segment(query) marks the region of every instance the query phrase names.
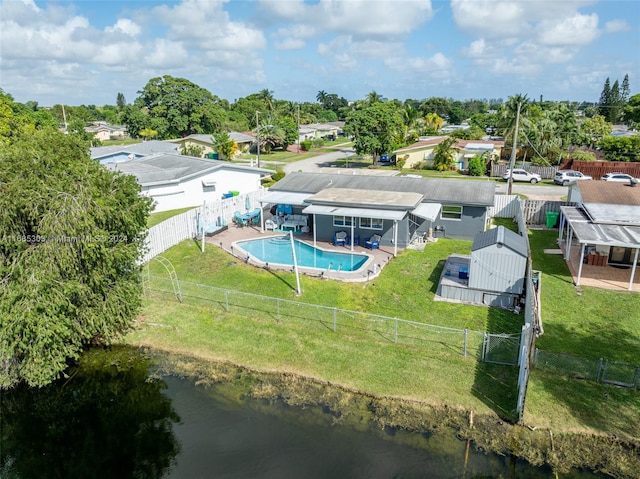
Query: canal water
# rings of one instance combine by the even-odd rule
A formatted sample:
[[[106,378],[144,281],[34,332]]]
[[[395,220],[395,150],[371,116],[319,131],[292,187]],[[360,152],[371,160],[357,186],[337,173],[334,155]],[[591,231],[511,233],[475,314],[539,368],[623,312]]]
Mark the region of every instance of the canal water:
[[[514,458],[481,452],[451,434],[418,434],[366,426],[341,425],[320,408],[296,408],[249,399],[220,390],[218,386],[197,385],[192,379],[153,374],[147,357],[131,352],[100,351],[83,357],[82,367],[69,371],[69,377],[45,388],[33,389],[22,387],[3,393],[0,405],[0,477],[5,478],[259,478],[297,479],[304,478],[594,478],[601,476],[582,471],[557,476],[548,468],[536,468]]]

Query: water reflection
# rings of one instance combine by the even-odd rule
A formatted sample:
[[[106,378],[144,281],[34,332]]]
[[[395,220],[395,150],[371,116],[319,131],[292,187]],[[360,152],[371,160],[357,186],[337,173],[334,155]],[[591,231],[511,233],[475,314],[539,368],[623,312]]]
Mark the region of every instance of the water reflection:
[[[173,433],[172,425],[180,420],[168,397],[161,392],[167,387],[163,380],[149,380],[149,362],[144,356],[126,349],[117,349],[109,352],[96,349],[82,358],[81,367],[69,371],[70,377],[40,389],[20,387],[2,394],[0,413],[0,477],[5,478],[158,478],[166,474],[179,451],[179,444]]]

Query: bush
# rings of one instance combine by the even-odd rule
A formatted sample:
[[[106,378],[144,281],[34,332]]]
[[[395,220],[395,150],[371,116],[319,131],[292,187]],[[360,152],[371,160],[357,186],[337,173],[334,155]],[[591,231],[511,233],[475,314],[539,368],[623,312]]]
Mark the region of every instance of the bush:
[[[486,170],[486,166],[485,157],[477,155],[470,159],[468,166],[468,174],[471,176],[483,176]]]
[[[309,140],[304,140],[300,142],[300,146],[303,151],[311,151],[312,146],[312,142]]]

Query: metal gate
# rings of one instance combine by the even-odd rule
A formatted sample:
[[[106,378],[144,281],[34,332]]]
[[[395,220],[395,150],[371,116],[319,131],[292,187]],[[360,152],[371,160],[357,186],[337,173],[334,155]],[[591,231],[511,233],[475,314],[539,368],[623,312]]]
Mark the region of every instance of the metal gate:
[[[606,360],[602,368],[600,376],[600,382],[612,384],[625,387],[637,388],[640,380],[640,368],[630,364]]]
[[[496,334],[491,334],[485,333],[484,338],[482,352],[482,359],[484,362],[507,365],[517,365],[520,345],[520,335]]]

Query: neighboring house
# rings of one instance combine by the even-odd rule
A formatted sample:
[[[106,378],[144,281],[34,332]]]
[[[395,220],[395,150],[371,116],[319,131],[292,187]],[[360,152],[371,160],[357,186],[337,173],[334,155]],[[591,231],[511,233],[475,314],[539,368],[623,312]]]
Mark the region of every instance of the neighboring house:
[[[435,148],[443,141],[448,138],[447,136],[423,137],[418,142],[403,148],[396,150],[397,159],[406,159],[403,168],[408,169],[414,169],[423,163],[427,166],[432,166],[435,153]],[[455,147],[456,151],[455,156],[455,164],[458,169],[467,169],[469,160],[475,156],[485,153],[491,156],[498,156],[505,142],[492,140],[487,141],[471,140],[457,140]]]
[[[470,303],[512,309],[517,307],[524,288],[528,254],[528,243],[526,238],[502,226],[499,226],[477,234],[473,241],[471,256],[461,255],[451,255],[445,264],[436,295],[440,300]]]
[[[203,151],[203,156],[205,157],[210,154],[218,154],[213,134],[193,134],[186,137],[169,141],[178,144],[180,152],[185,148],[196,146],[201,148]],[[256,140],[255,136],[237,132],[229,132],[228,134],[231,140],[235,141],[238,146],[238,152],[248,152],[252,144],[254,144]]]
[[[118,163],[132,160],[159,153],[178,153],[178,147],[173,143],[156,140],[151,140],[127,145],[99,147],[92,147],[90,150],[91,158],[103,164]]]
[[[91,126],[85,127],[85,131],[93,134],[95,139],[102,141],[115,140],[121,140],[128,136],[126,127],[110,125],[105,122],[99,121],[93,123]]]
[[[234,164],[227,162],[191,157],[172,153],[161,153],[126,162],[108,165],[111,170],[118,171],[135,176],[142,189],[141,193],[155,200],[154,212],[158,212],[201,205],[206,201],[220,200],[225,193],[236,191],[243,194],[258,190],[260,186],[260,180],[263,176],[270,175],[273,171]]]
[[[299,141],[333,137],[334,139],[343,133],[344,122],[332,122],[330,123],[318,123],[302,125],[299,126]]]
[[[640,187],[624,183],[596,181],[576,182],[569,187],[568,201],[577,204],[573,206],[561,206],[560,234],[559,241],[564,244],[565,260],[569,261],[573,247],[580,247],[579,262],[576,284],[579,286],[584,263],[605,268],[612,265],[629,269],[629,289],[632,290],[637,267],[640,263]],[[606,268],[598,276],[606,277]]]
[[[469,239],[473,239],[477,233],[485,230],[488,223],[488,209],[494,205],[495,186],[493,182],[380,176],[306,173],[291,173],[273,185],[261,201],[266,203],[291,205],[294,214],[313,215],[309,223],[313,225],[314,240],[331,241],[336,231],[347,231],[350,237],[362,243],[374,234],[381,235],[381,246],[406,248],[412,241],[421,240],[430,236]]]

